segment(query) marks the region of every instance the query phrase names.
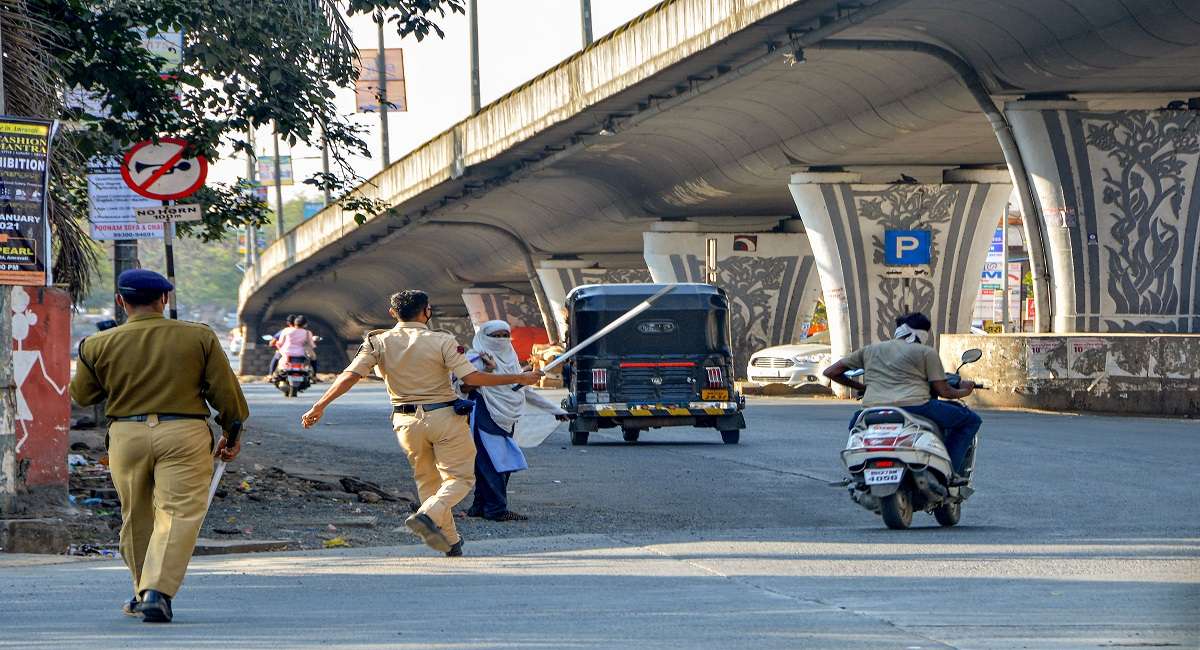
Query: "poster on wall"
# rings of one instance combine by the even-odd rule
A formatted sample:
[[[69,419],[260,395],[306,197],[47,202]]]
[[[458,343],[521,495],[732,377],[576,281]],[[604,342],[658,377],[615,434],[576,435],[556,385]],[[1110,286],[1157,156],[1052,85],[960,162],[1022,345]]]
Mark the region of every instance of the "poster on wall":
[[[0,285],[51,285],[52,279],[51,237],[48,215],[48,174],[50,143],[57,127],[57,122],[7,117],[0,117]]]

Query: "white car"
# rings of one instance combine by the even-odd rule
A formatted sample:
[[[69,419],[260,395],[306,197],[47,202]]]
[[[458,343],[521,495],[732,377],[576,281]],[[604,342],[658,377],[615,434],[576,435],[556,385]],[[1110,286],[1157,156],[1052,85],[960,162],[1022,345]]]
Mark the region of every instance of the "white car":
[[[832,363],[831,350],[827,338],[811,337],[805,342],[770,347],[752,354],[747,369],[747,377],[750,383],[759,386],[774,383],[780,383],[792,386],[800,386],[817,384],[828,387],[830,382],[821,372]]]

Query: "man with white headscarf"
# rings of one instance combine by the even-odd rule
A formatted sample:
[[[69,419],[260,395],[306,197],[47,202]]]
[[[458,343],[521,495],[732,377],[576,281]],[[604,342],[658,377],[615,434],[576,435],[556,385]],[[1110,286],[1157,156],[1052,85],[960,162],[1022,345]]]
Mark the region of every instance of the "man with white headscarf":
[[[490,386],[474,387],[464,384],[461,388],[476,404],[471,420],[471,428],[477,449],[475,464],[475,497],[467,515],[497,521],[520,521],[528,518],[507,508],[507,487],[510,474],[528,468],[527,460],[512,436],[527,405],[549,412],[559,419],[566,419],[566,412],[542,396],[524,387],[515,392],[511,386]],[[506,321],[494,320],[481,324],[473,340],[473,348],[466,356],[479,370],[507,374],[518,374],[524,371],[511,341],[511,328]]]
[[[967,452],[982,422],[978,415],[958,402],[930,399],[930,389],[946,400],[959,399],[973,393],[975,383],[962,379],[959,388],[953,388],[947,383],[944,369],[936,350],[929,346],[931,321],[923,313],[915,312],[897,318],[894,339],[869,345],[853,352],[825,370],[824,375],[837,383],[865,393],[862,402],[865,408],[890,406],[899,407],[912,414],[935,422],[940,428],[956,474],[950,481],[953,486],[967,483],[962,475]],[[855,369],[864,369],[863,382],[846,377],[844,372]],[[853,428],[857,412],[849,425]]]

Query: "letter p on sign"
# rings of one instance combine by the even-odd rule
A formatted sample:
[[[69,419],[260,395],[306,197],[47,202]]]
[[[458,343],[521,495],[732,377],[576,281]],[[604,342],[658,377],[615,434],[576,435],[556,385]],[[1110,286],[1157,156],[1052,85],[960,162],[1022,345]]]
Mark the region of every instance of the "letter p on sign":
[[[884,239],[885,249],[885,264],[892,265],[929,265],[931,258],[931,250],[932,232],[928,230],[886,230]]]

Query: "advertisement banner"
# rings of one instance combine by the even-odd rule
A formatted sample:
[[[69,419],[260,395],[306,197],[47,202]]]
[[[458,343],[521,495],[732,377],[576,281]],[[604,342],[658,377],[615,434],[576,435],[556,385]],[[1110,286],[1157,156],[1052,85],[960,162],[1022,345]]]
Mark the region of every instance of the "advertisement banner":
[[[163,238],[162,224],[138,224],[135,218],[135,209],[159,206],[160,202],[137,195],[124,181],[120,172],[121,161],[116,157],[94,159],[88,166],[88,190],[90,233],[92,238],[98,240]]]
[[[356,111],[361,112],[376,112],[380,110],[379,91],[378,49],[359,50],[359,74],[356,84]],[[403,48],[385,48],[384,52],[385,78],[387,82],[388,111],[407,111],[405,78],[403,64]]]
[[[48,215],[48,193],[50,144],[58,123],[0,116],[0,285],[20,285],[31,286],[52,284],[51,238]]]
[[[275,179],[275,157],[264,155],[257,158],[258,164],[258,183],[262,186],[273,186],[276,184]],[[280,167],[280,185],[293,185],[293,175],[291,155],[284,155],[279,157]]]

